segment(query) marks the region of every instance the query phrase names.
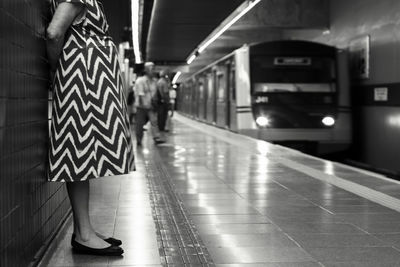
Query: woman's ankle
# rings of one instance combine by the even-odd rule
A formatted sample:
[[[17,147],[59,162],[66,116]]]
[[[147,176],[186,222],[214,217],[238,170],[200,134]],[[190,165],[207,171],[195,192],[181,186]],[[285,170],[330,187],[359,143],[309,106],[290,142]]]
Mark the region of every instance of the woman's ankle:
[[[78,230],[74,232],[76,239],[80,241],[86,242],[90,240],[91,238],[96,237],[97,237],[96,233],[93,231],[88,230],[80,231]]]

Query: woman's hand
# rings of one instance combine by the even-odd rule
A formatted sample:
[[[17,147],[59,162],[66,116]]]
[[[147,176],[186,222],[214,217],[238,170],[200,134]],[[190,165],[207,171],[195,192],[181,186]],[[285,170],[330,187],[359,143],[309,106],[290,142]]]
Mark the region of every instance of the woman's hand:
[[[47,52],[51,69],[52,71],[56,71],[58,61],[60,57],[64,43],[64,38],[65,34],[77,16],[83,12],[84,6],[81,4],[63,2],[59,4],[48,27],[46,31],[47,43]]]

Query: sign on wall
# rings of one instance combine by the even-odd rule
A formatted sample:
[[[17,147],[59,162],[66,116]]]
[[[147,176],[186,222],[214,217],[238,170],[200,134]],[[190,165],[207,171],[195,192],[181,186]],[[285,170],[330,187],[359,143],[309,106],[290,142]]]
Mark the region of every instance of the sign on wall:
[[[386,87],[381,87],[377,88],[374,88],[374,101],[376,101],[383,102],[388,101],[388,88]]]
[[[350,41],[349,45],[349,49],[351,62],[352,76],[357,79],[368,79],[370,75],[370,37],[368,34],[367,36],[359,37]]]

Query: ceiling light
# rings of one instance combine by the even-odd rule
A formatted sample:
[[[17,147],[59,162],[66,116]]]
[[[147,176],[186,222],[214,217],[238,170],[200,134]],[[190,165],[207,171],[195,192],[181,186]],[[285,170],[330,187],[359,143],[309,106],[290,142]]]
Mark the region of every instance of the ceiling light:
[[[207,42],[203,44],[199,47],[198,52],[201,53],[212,43],[228,29],[255,6],[260,2],[262,1],[260,0],[255,0],[253,1],[248,1],[248,6],[243,10],[236,16],[230,21],[221,29],[210,38]]]
[[[191,55],[187,61],[187,64],[191,64],[197,56],[195,55],[197,54],[192,54],[194,55]]]
[[[131,0],[132,18],[132,39],[133,47],[135,58],[135,64],[142,63],[140,47],[139,36],[139,0]]]
[[[176,84],[176,83],[178,79],[181,74],[181,71],[178,71],[175,75],[172,81],[172,84]]]

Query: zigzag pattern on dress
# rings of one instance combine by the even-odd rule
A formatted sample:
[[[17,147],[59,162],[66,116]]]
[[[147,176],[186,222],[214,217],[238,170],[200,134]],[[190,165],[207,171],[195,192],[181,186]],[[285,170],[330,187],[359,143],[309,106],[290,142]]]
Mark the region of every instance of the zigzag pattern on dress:
[[[126,103],[116,50],[115,46],[97,47],[93,45],[83,51],[77,48],[64,49],[55,78],[53,108],[49,157],[49,180],[54,181],[75,181],[112,175],[128,173],[133,167],[133,150]]]

